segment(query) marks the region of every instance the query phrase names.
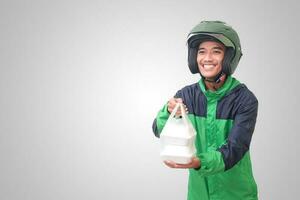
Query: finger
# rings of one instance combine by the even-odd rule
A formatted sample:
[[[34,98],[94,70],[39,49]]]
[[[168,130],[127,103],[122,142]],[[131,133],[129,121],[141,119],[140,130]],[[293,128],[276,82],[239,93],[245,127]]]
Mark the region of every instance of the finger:
[[[165,165],[170,168],[173,168],[171,165],[165,162],[164,163]]]
[[[176,112],[176,116],[177,115],[181,116],[182,115],[181,110],[179,110]],[[189,113],[187,108],[188,107],[184,106],[184,110],[187,115]]]
[[[174,100],[170,99],[167,104],[169,108],[170,107],[173,105],[172,101]]]
[[[193,168],[197,168],[201,166],[201,161],[198,157],[194,156],[196,157],[193,157],[192,161],[193,165]]]
[[[198,158],[194,157],[193,157],[190,163],[186,164],[176,164],[176,168],[198,168],[200,165],[200,160]]]
[[[175,162],[169,160],[165,160],[164,162],[167,166],[171,168],[175,168],[176,164],[177,163],[173,163]]]
[[[181,116],[181,111],[180,110],[176,112],[176,116]]]
[[[177,98],[176,101],[178,103],[183,103],[183,102],[182,98]]]
[[[173,109],[172,107],[168,102],[168,109],[169,113],[172,113]]]
[[[163,161],[166,165],[170,167],[170,162],[168,160],[164,160],[166,161]]]
[[[185,112],[188,113],[189,113],[189,111],[186,107],[185,109]]]
[[[183,104],[185,112],[188,113],[188,109],[185,104],[184,106]]]
[[[189,163],[185,164],[180,164],[176,163],[176,167],[179,168],[194,168],[199,167],[200,162],[199,158],[195,157],[193,157]]]
[[[171,98],[168,102],[167,104],[168,108],[168,112],[169,110],[170,114],[173,110],[176,104],[175,98]]]
[[[184,169],[191,168],[190,164],[176,164],[174,168]]]
[[[193,168],[193,162],[192,161],[189,163],[185,164],[175,163],[175,168],[185,169],[189,168]]]

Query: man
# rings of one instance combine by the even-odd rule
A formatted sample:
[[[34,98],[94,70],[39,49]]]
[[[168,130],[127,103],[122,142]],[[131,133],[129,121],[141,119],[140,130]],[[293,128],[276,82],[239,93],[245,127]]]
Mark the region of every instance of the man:
[[[240,41],[237,33],[232,27],[223,22],[217,21],[203,21],[195,27],[194,27],[188,36],[188,63],[191,73],[200,73],[201,77],[199,82],[185,87],[178,91],[159,112],[153,124],[154,135],[159,136],[170,114],[178,102],[183,103],[188,111],[188,116],[197,132],[195,143],[197,151],[196,155],[189,164],[178,164],[171,161],[165,161],[166,165],[172,168],[189,168],[188,200],[257,200],[257,187],[253,177],[249,150],[250,144],[256,121],[258,105],[258,101],[251,91],[232,76],[242,55]],[[176,115],[180,115],[179,111]]]

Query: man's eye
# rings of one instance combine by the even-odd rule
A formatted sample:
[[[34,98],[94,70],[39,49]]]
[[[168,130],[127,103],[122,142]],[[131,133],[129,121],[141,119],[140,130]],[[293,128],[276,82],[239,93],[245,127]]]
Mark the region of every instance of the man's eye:
[[[221,54],[223,52],[221,51],[214,51],[215,54]]]
[[[205,52],[200,50],[199,49],[198,54],[204,54]]]

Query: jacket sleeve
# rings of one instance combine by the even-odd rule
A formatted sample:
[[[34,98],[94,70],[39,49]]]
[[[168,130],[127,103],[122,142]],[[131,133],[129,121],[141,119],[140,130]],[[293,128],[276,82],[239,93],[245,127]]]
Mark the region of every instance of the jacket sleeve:
[[[208,152],[204,153],[200,153],[198,156],[201,162],[201,166],[198,170],[200,174],[204,176],[211,175],[215,174],[219,172],[225,171],[231,168],[241,160],[245,154],[249,149],[250,144],[256,121],[258,107],[258,103],[256,97],[254,100],[240,106],[234,120],[233,126],[230,132],[226,143],[219,148],[215,151]]]
[[[168,119],[170,114],[167,109],[167,103],[158,113],[155,119],[154,120],[152,127],[153,131],[155,136],[159,138],[160,136],[160,134]]]

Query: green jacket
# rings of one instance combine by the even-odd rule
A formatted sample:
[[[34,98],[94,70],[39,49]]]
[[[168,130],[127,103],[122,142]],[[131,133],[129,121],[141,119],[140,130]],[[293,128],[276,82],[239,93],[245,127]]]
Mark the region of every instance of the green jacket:
[[[188,200],[257,200],[257,186],[253,177],[249,149],[250,144],[256,121],[258,105],[258,101],[254,95],[249,89],[234,78],[229,76],[222,87],[215,91],[206,90],[202,79],[197,83],[185,87],[177,92],[175,98],[182,98],[184,103],[187,107],[189,112],[188,116],[197,132],[195,143],[197,154],[201,162],[200,169],[189,169]],[[153,124],[153,129],[154,133],[158,138],[170,114],[167,110],[166,104],[159,112]]]

